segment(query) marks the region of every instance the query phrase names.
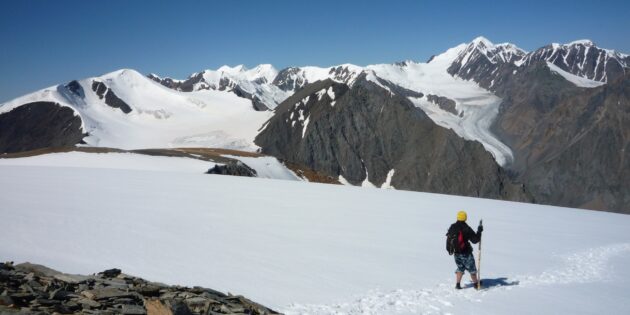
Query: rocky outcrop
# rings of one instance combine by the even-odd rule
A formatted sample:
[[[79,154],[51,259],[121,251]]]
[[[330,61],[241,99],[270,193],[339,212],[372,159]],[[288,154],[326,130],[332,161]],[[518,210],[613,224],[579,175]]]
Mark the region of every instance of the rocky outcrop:
[[[224,164],[217,164],[206,172],[206,174],[230,175],[234,176],[257,177],[257,172],[253,169],[240,161],[232,160]]]
[[[280,71],[276,77],[272,82],[272,84],[278,86],[281,90],[286,91],[295,91],[297,90],[306,84],[306,80],[302,77],[298,75],[301,69],[296,67],[289,67]]]
[[[446,97],[430,94],[427,95],[427,100],[437,105],[443,110],[451,113],[455,115],[459,115],[459,114],[456,109],[456,102],[453,100]]]
[[[113,91],[102,82],[98,81],[92,81],[92,89],[97,95],[101,99],[105,98],[105,104],[113,108],[119,109],[126,114],[132,111],[131,107],[117,96]]]
[[[82,139],[86,136],[81,129],[82,122],[80,117],[76,115],[72,109],[52,102],[33,102],[18,107],[6,113],[0,114],[0,153],[6,153],[19,152],[51,147],[73,146],[77,144],[82,143]]]
[[[85,97],[85,94],[83,89],[79,82],[75,80],[72,81],[65,85],[65,88],[69,91],[74,95],[78,97],[83,98]]]
[[[274,311],[240,296],[227,295],[211,289],[196,287],[169,286],[124,274],[118,269],[111,269],[91,276],[69,275],[38,265],[27,263],[14,266],[12,263],[0,263],[0,314],[84,314],[167,315],[218,314],[279,314]]]
[[[517,200],[529,200],[522,187],[512,184],[493,158],[480,143],[462,139],[452,131],[438,126],[421,110],[417,108],[404,96],[393,94],[378,84],[368,80],[362,74],[351,87],[329,80],[321,81],[308,85],[277,107],[276,112],[255,140],[263,152],[280,158],[289,162],[303,165],[333,177],[341,176],[352,184],[369,184],[380,186],[386,183],[399,189]]]

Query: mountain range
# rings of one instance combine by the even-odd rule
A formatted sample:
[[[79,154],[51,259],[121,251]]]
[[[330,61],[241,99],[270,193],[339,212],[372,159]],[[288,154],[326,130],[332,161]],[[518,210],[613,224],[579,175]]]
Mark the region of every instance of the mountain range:
[[[260,65],[252,69],[240,66],[201,71],[181,80],[124,69],[100,76],[72,81],[28,94],[0,105],[0,153],[13,153],[49,147],[81,145],[133,149],[181,147],[211,147],[260,152],[336,179],[341,183],[511,200],[630,213],[630,174],[628,146],[630,139],[630,56],[596,46],[592,41],[582,40],[566,44],[550,44],[529,53],[510,43],[494,44],[482,36],[432,57],[426,62],[409,61],[365,66],[346,64],[330,67],[290,67],[279,71],[270,65]]]

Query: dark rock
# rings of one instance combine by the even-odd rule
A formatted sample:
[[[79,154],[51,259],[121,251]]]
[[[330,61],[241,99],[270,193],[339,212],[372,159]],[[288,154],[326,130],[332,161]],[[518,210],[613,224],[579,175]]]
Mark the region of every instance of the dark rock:
[[[438,126],[420,109],[415,106],[403,93],[393,94],[361,75],[354,83],[352,87],[329,80],[309,84],[278,106],[265,128],[255,139],[255,143],[262,148],[262,152],[292,163],[302,165],[335,178],[341,175],[352,184],[361,184],[369,175],[369,182],[377,186],[383,185],[390,170],[396,170],[390,184],[399,189],[432,192],[501,199],[530,200],[522,188],[512,182],[490,154],[477,142],[464,140],[451,130]],[[327,97],[317,97],[323,89],[334,89],[335,103]]]
[[[9,296],[16,306],[27,306],[30,302],[36,298],[36,295],[35,295],[31,293],[21,292],[19,293],[15,293],[9,294]]]
[[[233,175],[234,176],[257,177],[257,173],[256,171],[240,161],[233,160],[235,161],[230,161],[225,164],[221,165],[222,164],[217,164],[212,168],[207,171],[206,174]]]
[[[121,270],[119,269],[114,268],[114,269],[105,270],[105,271],[99,273],[100,276],[106,278],[112,278],[116,277],[121,274]]]
[[[116,96],[116,94],[110,89],[106,92],[105,99],[105,103],[111,107],[116,108],[118,108],[126,114],[131,112],[132,110],[130,106],[122,100]]]
[[[64,303],[65,307],[69,309],[70,311],[74,312],[79,310],[82,309],[82,306],[76,302],[72,301],[68,301],[70,302]]]
[[[132,111],[131,107],[117,96],[113,91],[102,82],[98,81],[93,81],[92,85],[92,89],[97,95],[101,99],[105,98],[105,104],[113,108],[119,108],[122,112],[126,114]]]
[[[50,299],[59,300],[66,300],[70,298],[71,292],[66,291],[62,289],[57,289],[50,293],[49,297]]]
[[[195,313],[202,313],[200,314],[206,313],[209,308],[210,304],[210,300],[207,299],[202,297],[194,297],[184,300],[184,301],[190,310]]]
[[[6,295],[0,295],[0,305],[3,305],[8,306],[14,304],[14,302],[13,300],[10,296]]]
[[[156,314],[214,314],[215,309],[231,314],[243,313],[252,314],[278,314],[273,311],[241,297],[230,297],[220,292],[200,287],[191,288],[179,286],[169,286],[157,283],[150,283],[142,279],[124,275],[117,269],[110,269],[91,277],[64,274],[43,266],[25,263],[14,267],[10,264],[0,264],[0,270],[6,275],[0,282],[0,315],[8,313],[33,314],[39,313],[48,314],[54,313],[65,314],[79,313],[88,314],[127,314],[131,315]],[[155,296],[160,295],[159,300],[154,297],[145,299],[141,293]],[[84,278],[81,283],[75,283],[76,278]],[[122,285],[128,286],[125,290],[118,289]],[[62,280],[67,278],[70,282]]]
[[[437,105],[443,110],[451,113],[455,115],[459,115],[456,109],[456,104],[454,100],[441,96],[429,94],[427,96],[427,100]]]
[[[82,292],[82,294],[88,298],[95,300],[100,300],[113,298],[132,297],[137,296],[137,293],[133,292],[128,292],[120,290],[115,288],[105,287],[106,288],[95,289]]]
[[[170,303],[170,308],[172,312],[173,315],[193,315],[192,311],[189,308],[184,302],[177,301],[173,301]]]
[[[80,143],[83,143],[82,139],[86,136],[81,129],[81,118],[71,109],[52,102],[35,102],[23,105],[12,110],[6,113],[0,114],[0,153],[6,153],[19,152],[51,147],[73,146]]]
[[[156,297],[160,296],[160,287],[152,285],[148,285],[137,288],[137,292],[146,297]]]
[[[93,81],[92,85],[92,89],[97,95],[100,99],[103,99],[104,96],[106,91],[108,90],[107,86],[102,82],[98,81]]]
[[[80,84],[75,80],[72,81],[65,85],[65,88],[71,92],[73,94],[79,97],[83,97],[85,96],[84,91]]]

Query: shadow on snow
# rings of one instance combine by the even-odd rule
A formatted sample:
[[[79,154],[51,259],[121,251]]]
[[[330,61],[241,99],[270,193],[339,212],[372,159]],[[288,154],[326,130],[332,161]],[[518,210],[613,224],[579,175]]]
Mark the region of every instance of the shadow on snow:
[[[481,280],[482,288],[485,289],[494,287],[511,286],[519,285],[519,281],[511,281],[504,277],[499,277],[501,278],[488,279],[490,278],[485,278]],[[465,286],[465,288],[470,288],[474,286],[473,283],[470,283]]]

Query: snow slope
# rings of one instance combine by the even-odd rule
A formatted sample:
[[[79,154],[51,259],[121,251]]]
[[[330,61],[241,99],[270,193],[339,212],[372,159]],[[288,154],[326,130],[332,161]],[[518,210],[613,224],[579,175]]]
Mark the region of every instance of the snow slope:
[[[75,152],[65,152],[63,153],[54,153],[20,158],[0,159],[0,165],[29,166],[68,167],[130,170],[184,172],[188,173],[203,174],[218,163],[191,158],[146,155],[133,153],[97,153]],[[303,180],[285,166],[275,158],[270,156],[256,157],[247,157],[228,155],[223,156],[241,161],[257,172],[257,177],[272,179],[292,180],[296,181]]]
[[[65,167],[109,169],[120,169],[150,171],[165,171],[185,173],[194,173],[201,174],[213,167],[215,163],[195,159],[179,157],[153,156],[130,153],[96,153],[74,152],[65,152],[63,153],[54,153],[20,158],[0,159],[0,165]]]
[[[128,273],[171,284],[199,285],[240,294],[289,314],[506,314],[590,314],[625,314],[629,303],[630,271],[626,266],[630,255],[629,216],[617,214],[432,194],[271,180],[170,172],[0,165],[0,259],[41,263],[66,272],[87,274],[118,266]],[[460,209],[468,210],[471,226],[483,217],[485,224],[481,273],[490,288],[486,291],[454,290],[453,259],[444,251],[444,234]]]
[[[279,103],[290,96],[292,92],[283,91],[271,83],[278,74],[278,72],[271,64],[261,64],[252,69],[248,69],[242,65],[234,66],[236,67],[223,66],[216,70],[205,70],[201,73],[203,78],[203,82],[199,83],[195,90],[206,88],[218,89],[221,85],[222,80],[229,81],[226,91],[231,91],[231,89],[237,85],[243,90],[250,94],[257,96],[265,105],[271,109],[275,108]],[[198,75],[195,73],[188,78]]]
[[[253,109],[250,101],[228,92],[208,90],[185,93],[166,88],[131,69],[124,69],[101,76],[78,81],[83,90],[83,97],[73,94],[63,85],[54,86],[24,96],[0,105],[0,113],[7,112],[16,107],[33,101],[52,101],[71,108],[82,118],[84,131],[90,134],[85,140],[88,145],[128,149],[182,147],[212,147],[254,151],[257,147],[252,143],[259,127],[271,116],[272,112],[258,112]],[[93,81],[102,82],[109,88],[133,110],[126,115],[119,109],[108,106],[92,89]]]
[[[568,81],[579,87],[594,88],[605,84],[605,82],[596,81],[575,75],[563,70],[557,66],[547,61],[547,65],[551,71],[558,74]]]

